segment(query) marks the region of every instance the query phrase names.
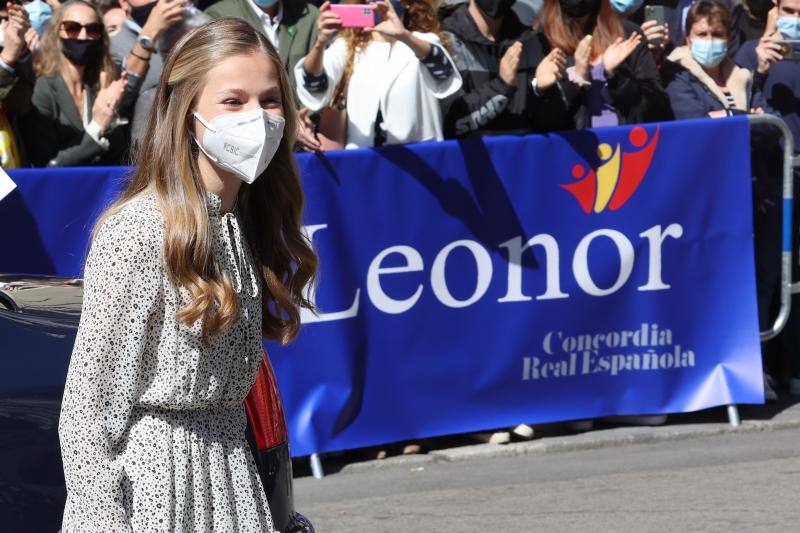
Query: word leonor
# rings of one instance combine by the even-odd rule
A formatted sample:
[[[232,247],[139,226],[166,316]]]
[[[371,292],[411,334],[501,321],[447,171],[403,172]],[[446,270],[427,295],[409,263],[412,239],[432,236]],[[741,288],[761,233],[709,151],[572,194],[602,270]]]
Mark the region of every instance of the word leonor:
[[[476,240],[461,239],[451,242],[442,248],[433,259],[430,272],[430,288],[440,303],[451,308],[462,308],[471,306],[480,300],[488,290],[494,273],[490,252]],[[571,270],[578,287],[588,295],[602,297],[617,293],[630,279],[636,258],[634,245],[627,236],[615,229],[598,229],[583,237],[573,252]],[[541,247],[545,255],[545,291],[535,296],[536,300],[549,300],[570,298],[561,288],[561,251],[555,238],[546,232],[532,236],[525,243],[520,235],[499,245],[507,251],[506,293],[496,301],[501,303],[530,301],[534,298],[524,293],[522,287],[522,254],[535,246]],[[390,314],[399,314],[409,311],[419,301],[424,289],[421,283],[408,295],[388,295],[382,287],[381,279],[387,276],[424,271],[425,263],[420,253],[410,245],[394,245],[380,251],[372,260],[367,271],[366,287],[369,300],[380,311]],[[678,239],[684,234],[681,224],[673,223],[664,228],[658,224],[638,234],[647,244],[648,273],[646,283],[636,288],[640,291],[660,291],[671,288],[662,278],[662,252],[667,238]],[[452,295],[445,277],[445,268],[450,254],[460,247],[471,253],[477,268],[477,274],[474,291],[468,298],[458,299]],[[589,253],[591,244],[599,239],[606,239],[614,245],[619,257],[619,266],[615,282],[607,287],[598,287],[589,269]],[[340,320],[358,316],[361,300],[361,287],[356,287],[351,306],[343,310],[313,314],[305,311],[301,317],[305,323]],[[305,226],[306,234],[311,241],[320,230],[327,228],[327,224]],[[385,259],[394,255],[400,255],[405,263],[399,266],[384,266]],[[316,287],[308,287],[308,298],[315,302]]]

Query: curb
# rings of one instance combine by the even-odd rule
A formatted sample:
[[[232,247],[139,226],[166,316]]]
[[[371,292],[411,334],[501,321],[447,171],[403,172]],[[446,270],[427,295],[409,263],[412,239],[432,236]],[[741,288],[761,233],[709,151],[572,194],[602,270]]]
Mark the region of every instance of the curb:
[[[488,444],[480,444],[433,451],[427,454],[400,456],[379,460],[373,460],[348,464],[341,468],[340,473],[360,473],[378,470],[400,468],[415,469],[426,465],[459,462],[471,460],[574,452],[599,449],[685,440],[735,433],[750,433],[800,429],[800,419],[793,420],[743,421],[739,427],[735,428],[726,423],[698,424],[675,426],[641,427],[624,427],[596,430],[564,437],[544,437],[525,442],[512,443],[504,445]]]

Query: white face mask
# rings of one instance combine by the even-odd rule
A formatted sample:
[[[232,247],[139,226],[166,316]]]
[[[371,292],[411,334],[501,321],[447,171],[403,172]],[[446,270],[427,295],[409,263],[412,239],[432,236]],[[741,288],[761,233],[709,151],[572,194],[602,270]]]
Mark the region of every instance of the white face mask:
[[[255,110],[218,115],[209,123],[195,112],[194,116],[205,126],[206,130],[201,139],[194,138],[203,153],[213,162],[224,169],[231,171],[248,184],[252,183],[266,169],[279,147],[284,131],[285,119],[259,108]]]

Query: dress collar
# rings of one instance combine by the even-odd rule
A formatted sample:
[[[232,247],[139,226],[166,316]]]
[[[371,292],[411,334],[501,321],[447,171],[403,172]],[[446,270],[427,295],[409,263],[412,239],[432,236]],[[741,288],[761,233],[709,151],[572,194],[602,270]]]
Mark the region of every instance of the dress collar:
[[[221,213],[221,207],[222,201],[221,197],[212,192],[205,190],[205,196],[206,204],[209,215],[213,217],[221,217],[227,214],[236,214],[238,211],[238,196],[232,210],[228,213]]]

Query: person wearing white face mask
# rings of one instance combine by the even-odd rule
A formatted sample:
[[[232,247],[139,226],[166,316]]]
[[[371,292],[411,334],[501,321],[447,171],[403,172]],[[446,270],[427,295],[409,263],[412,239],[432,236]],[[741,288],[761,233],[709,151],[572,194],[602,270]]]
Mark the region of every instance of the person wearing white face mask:
[[[686,45],[676,48],[667,58],[670,64],[664,66],[664,75],[668,79],[667,90],[676,119],[711,117],[713,118],[746,113],[765,106],[761,92],[762,78],[755,80],[751,71],[740,67],[727,57],[730,21],[730,13],[726,7],[712,0],[699,0],[689,11],[686,22]]]
[[[287,343],[300,332],[300,308],[313,309],[303,291],[314,279],[318,260],[302,230],[303,193],[293,152],[296,114],[286,71],[270,42],[242,21],[230,18],[204,24],[181,39],[166,61],[149,119],[149,131],[136,155],[136,164],[122,193],[96,223],[85,268],[83,308],[65,388],[58,428],[67,492],[62,528],[63,533],[106,532],[239,533],[289,531],[286,517],[276,524],[269,501],[276,478],[262,480],[245,437],[246,419],[243,403],[264,360],[263,337]]]

